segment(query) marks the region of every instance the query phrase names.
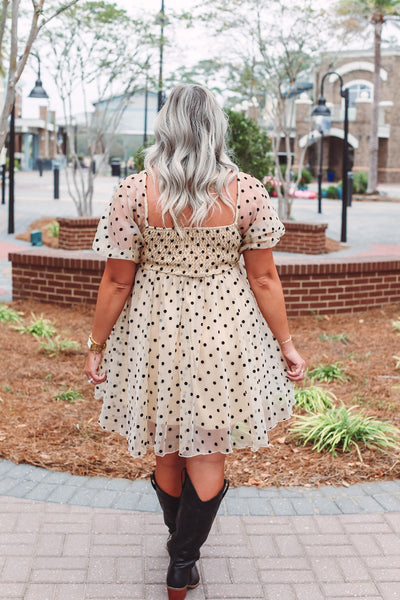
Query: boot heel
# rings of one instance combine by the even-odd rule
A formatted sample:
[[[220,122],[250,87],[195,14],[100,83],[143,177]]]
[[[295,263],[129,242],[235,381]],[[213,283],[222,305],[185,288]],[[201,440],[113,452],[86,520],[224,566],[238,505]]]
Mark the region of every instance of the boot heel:
[[[187,586],[184,587],[179,589],[175,588],[167,587],[168,593],[168,599],[171,600],[183,600],[186,598],[187,590]]]

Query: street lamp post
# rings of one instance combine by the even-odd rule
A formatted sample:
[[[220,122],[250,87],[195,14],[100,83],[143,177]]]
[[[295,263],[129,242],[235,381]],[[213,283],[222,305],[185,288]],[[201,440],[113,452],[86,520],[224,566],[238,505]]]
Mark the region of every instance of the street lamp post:
[[[144,115],[144,126],[143,145],[145,148],[147,141],[147,136],[148,114],[148,77],[149,61],[149,57],[146,61],[145,67],[146,71],[145,88],[145,94]]]
[[[323,156],[323,149],[324,133],[328,133],[330,126],[331,113],[330,109],[326,106],[326,102],[322,92],[317,105],[313,110],[311,114],[317,129],[321,136],[320,145],[319,161],[318,184],[318,213],[322,213],[322,178]]]
[[[157,21],[160,25],[160,35],[159,58],[159,69],[158,92],[158,112],[160,111],[164,103],[163,86],[163,60],[164,38],[164,31],[165,17],[164,0],[162,0],[161,5],[161,9]]]
[[[15,146],[15,95],[14,98],[10,119],[9,142],[9,196],[8,219],[8,233],[12,235],[15,231],[14,212],[15,199],[14,194],[15,185],[14,178]],[[38,59],[38,76],[34,87],[28,97],[35,98],[49,98],[43,87],[40,75],[40,57],[35,53],[29,52]]]
[[[342,77],[337,73],[333,71],[329,71],[323,77],[321,81],[321,92],[318,101],[318,105],[314,107],[311,114],[321,135],[320,169],[318,176],[318,212],[321,212],[321,197],[322,193],[321,189],[322,179],[322,154],[323,134],[329,131],[331,112],[326,103],[323,92],[324,82],[327,76],[332,75],[336,75],[340,81],[340,94],[344,99],[344,129],[342,171],[342,212],[341,235],[341,242],[347,242],[347,217],[348,195],[348,170],[349,166],[348,145],[348,120],[349,98],[349,90],[344,88]]]

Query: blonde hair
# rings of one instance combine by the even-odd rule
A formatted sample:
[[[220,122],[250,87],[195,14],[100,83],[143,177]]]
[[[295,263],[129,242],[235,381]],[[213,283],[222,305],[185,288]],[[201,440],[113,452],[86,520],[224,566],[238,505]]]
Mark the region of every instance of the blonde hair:
[[[229,195],[228,186],[238,173],[238,168],[227,155],[225,140],[228,123],[227,117],[210,91],[200,85],[182,84],[173,89],[167,101],[157,116],[154,124],[155,144],[147,150],[144,167],[154,178],[157,174],[160,195],[159,200],[163,218],[169,213],[175,226],[179,229],[183,211],[189,206],[192,210],[189,225],[200,225],[210,212],[214,210],[218,198],[234,210],[234,203]]]

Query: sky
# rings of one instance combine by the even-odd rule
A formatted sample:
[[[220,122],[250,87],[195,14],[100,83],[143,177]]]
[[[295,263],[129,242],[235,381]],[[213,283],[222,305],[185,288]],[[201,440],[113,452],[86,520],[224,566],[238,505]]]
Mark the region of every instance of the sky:
[[[22,87],[23,103],[22,107],[23,117],[30,118],[34,118],[38,117],[39,111],[39,106],[46,102],[42,100],[28,99],[27,97],[34,86],[37,73],[37,61],[32,57],[21,78],[20,85]],[[132,16],[142,11],[148,15],[153,13],[155,17],[161,8],[161,0],[114,0],[117,5],[124,9]],[[50,110],[56,110],[57,114],[61,115],[62,111],[62,105],[59,99],[57,89],[51,77],[42,64],[41,75],[43,86],[49,97],[47,105]],[[183,9],[188,10],[195,5],[197,0],[164,0],[164,4],[166,15],[170,7],[176,10]],[[196,35],[183,31],[181,37],[188,39],[187,44],[192,47],[190,54],[194,57],[198,56],[197,44],[204,49],[204,40],[196,39]]]
[[[172,47],[166,51],[166,59],[164,65],[164,71],[167,75],[168,68],[180,66],[183,62],[186,66],[210,55],[210,40],[206,33],[204,28],[200,30],[193,29],[189,30],[183,28],[179,35],[179,52]],[[37,63],[33,58],[21,78],[23,98],[23,117],[38,117],[39,105],[44,102],[26,98],[35,83]],[[114,0],[119,7],[126,9],[133,17],[136,11],[157,15],[161,8],[161,0]],[[50,97],[48,104],[49,108],[56,111],[60,117],[62,113],[62,106],[58,96],[57,89],[50,75],[42,63],[42,79],[43,85]],[[199,0],[164,0],[166,16],[171,8],[175,10],[184,9],[188,11],[197,4]],[[316,8],[331,6],[335,0],[312,0]]]

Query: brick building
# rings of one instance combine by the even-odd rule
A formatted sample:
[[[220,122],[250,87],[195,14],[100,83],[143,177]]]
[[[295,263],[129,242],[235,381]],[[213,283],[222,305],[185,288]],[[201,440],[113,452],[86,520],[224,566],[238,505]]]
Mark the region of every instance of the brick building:
[[[348,138],[350,159],[354,171],[369,171],[369,149],[370,127],[373,93],[374,56],[372,51],[350,51],[323,56],[321,64],[315,74],[314,98],[315,104],[320,94],[320,83],[323,75],[329,71],[335,71],[342,76],[345,88],[349,88],[349,134]],[[398,101],[400,89],[400,48],[382,50],[381,81],[381,96],[378,125],[379,145],[378,183],[391,183],[400,182],[400,121],[398,117]],[[331,128],[328,135],[324,136],[323,159],[323,180],[328,177],[337,180],[342,178],[342,160],[344,109],[344,101],[340,95],[340,81],[334,74],[326,78],[324,84],[324,96],[332,114]],[[308,94],[302,94],[296,102],[296,142],[294,146],[294,163],[298,164],[301,149],[308,144],[304,165],[308,164],[315,176],[318,171],[318,161],[320,141],[320,133],[312,128],[310,114],[313,107],[313,102]]]
[[[46,106],[39,106],[39,114],[38,118],[27,118],[22,116],[21,96],[17,93],[15,107],[15,157],[20,160],[21,168],[24,170],[38,169],[38,159],[40,159],[44,168],[51,168],[53,159],[57,157],[57,127],[55,123],[55,112],[48,110]]]

